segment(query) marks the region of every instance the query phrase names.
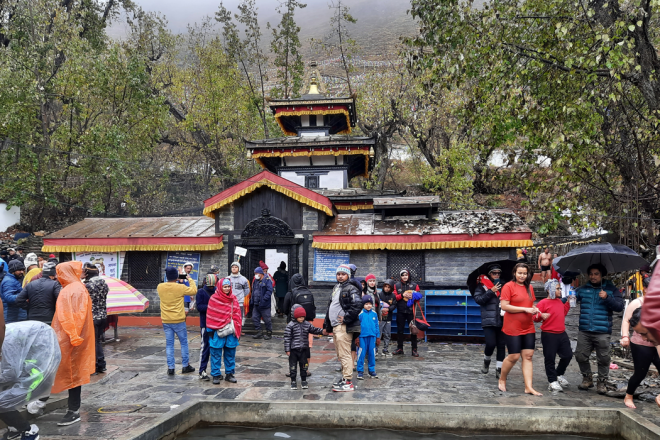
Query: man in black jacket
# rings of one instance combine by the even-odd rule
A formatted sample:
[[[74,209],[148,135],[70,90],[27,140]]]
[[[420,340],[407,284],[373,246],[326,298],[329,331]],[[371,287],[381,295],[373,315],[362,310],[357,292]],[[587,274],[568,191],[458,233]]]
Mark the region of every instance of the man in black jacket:
[[[360,331],[360,322],[358,318],[363,308],[360,291],[348,281],[352,270],[348,265],[340,265],[336,271],[337,284],[333,290],[331,299],[329,303],[324,324],[324,335],[332,331],[337,355],[341,363],[343,377],[337,382],[333,384],[333,391],[340,392],[346,392],[355,391],[352,383],[353,367],[351,352],[351,344],[353,333]]]
[[[57,299],[61,289],[61,285],[56,279],[56,263],[48,262],[43,265],[43,277],[27,284],[16,297],[16,305],[21,308],[27,310],[27,319],[32,320],[39,321],[50,325],[52,321],[55,311]]]
[[[505,357],[505,339],[502,330],[503,320],[500,311],[499,303],[500,303],[499,297],[502,286],[500,282],[501,267],[495,264],[488,267],[488,281],[484,280],[484,283],[488,283],[492,287],[487,287],[482,283],[477,286],[473,296],[476,303],[480,305],[481,311],[481,319],[485,337],[486,345],[484,353],[484,364],[481,371],[484,375],[488,373],[493,351],[497,348],[496,360],[497,358],[496,377],[499,378],[503,361]]]

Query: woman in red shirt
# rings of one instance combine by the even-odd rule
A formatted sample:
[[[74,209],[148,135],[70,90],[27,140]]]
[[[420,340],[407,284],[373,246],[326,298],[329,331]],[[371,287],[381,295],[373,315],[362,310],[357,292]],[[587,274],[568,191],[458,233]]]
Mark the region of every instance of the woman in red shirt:
[[[506,384],[507,376],[522,354],[522,369],[525,386],[525,393],[541,396],[532,386],[533,372],[532,360],[535,346],[535,329],[533,321],[533,315],[537,314],[538,310],[534,305],[535,298],[533,290],[530,284],[531,279],[529,265],[519,262],[513,269],[514,280],[504,285],[500,299],[502,311],[505,311],[502,330],[505,335],[508,354],[503,363],[501,375],[499,381],[499,387],[500,391],[506,391]]]

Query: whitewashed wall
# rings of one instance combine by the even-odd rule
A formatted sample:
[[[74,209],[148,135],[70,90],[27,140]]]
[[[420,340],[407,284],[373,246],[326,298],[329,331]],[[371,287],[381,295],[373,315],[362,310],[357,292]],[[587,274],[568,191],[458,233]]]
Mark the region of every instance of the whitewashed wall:
[[[0,231],[6,231],[6,229],[20,222],[20,208],[15,206],[7,210],[7,203],[0,203]]]

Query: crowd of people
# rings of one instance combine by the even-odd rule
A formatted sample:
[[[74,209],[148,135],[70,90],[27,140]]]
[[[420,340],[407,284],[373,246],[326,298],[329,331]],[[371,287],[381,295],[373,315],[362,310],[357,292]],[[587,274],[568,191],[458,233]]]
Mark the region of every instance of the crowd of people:
[[[288,320],[284,335],[284,350],[289,358],[289,373],[292,389],[297,389],[299,376],[302,389],[308,389],[309,365],[314,335],[332,335],[342,376],[331,386],[334,392],[354,391],[353,376],[360,380],[365,378],[365,363],[368,377],[377,378],[376,356],[403,355],[405,325],[416,319],[415,306],[423,298],[419,286],[411,281],[411,273],[406,268],[400,272],[398,281],[386,279],[379,290],[376,276],[356,277],[357,267],[351,264],[341,265],[336,269],[336,284],[327,305],[323,327],[315,327],[316,307],[313,296],[301,274],[271,277],[263,263],[254,269],[254,277],[251,283],[240,273],[240,263],[233,262],[229,277],[220,277],[214,265],[196,294],[197,309],[200,313],[201,339],[199,378],[219,383],[222,378],[220,367],[224,360],[226,381],[236,382],[234,359],[245,318],[251,316],[256,332],[253,338],[271,339],[272,335],[271,303],[277,295],[277,284],[287,283],[285,296],[278,301],[277,312]],[[546,298],[537,302],[531,282],[533,272],[528,263],[518,262],[513,269],[513,280],[501,283],[502,268],[495,263],[482,278],[474,293],[475,302],[481,307],[481,318],[486,342],[481,373],[488,374],[492,357],[496,350],[495,373],[500,391],[505,391],[511,370],[517,362],[521,362],[525,393],[542,396],[533,386],[533,358],[536,346],[536,322],[541,324],[541,342],[549,391],[560,392],[570,384],[564,374],[574,356],[583,378],[578,388],[586,391],[594,387],[599,394],[605,394],[609,370],[613,314],[624,310],[622,293],[605,277],[608,271],[601,263],[590,266],[587,272],[589,281],[575,289],[569,286],[575,281],[570,274],[561,282],[553,271],[545,281]],[[161,313],[166,334],[169,374],[174,374],[174,333],[181,341],[183,373],[197,371],[189,364],[183,296],[192,294],[196,287],[191,278],[186,285],[181,284],[176,269],[168,268],[168,282],[160,285]],[[634,391],[646,374],[651,363],[660,364],[658,352],[636,332],[630,340],[626,332],[639,321],[643,299],[637,299],[629,305],[624,319],[622,345],[631,346],[636,371],[629,383],[626,405],[634,409],[632,398]],[[571,307],[572,300],[579,309],[579,331],[575,353],[566,332],[565,319]],[[397,325],[397,349],[390,353],[391,326],[395,310]],[[599,370],[595,382],[589,359],[594,350]],[[418,357],[417,336],[410,333],[411,356]],[[545,257],[541,253],[538,264],[545,270]],[[211,375],[206,374],[210,358]],[[285,265],[281,265],[277,272],[284,272]]]
[[[594,376],[589,359],[595,350],[598,367],[596,385],[596,392],[605,395],[611,360],[611,341],[614,312],[623,312],[625,303],[621,291],[605,278],[608,270],[601,264],[592,264],[587,271],[588,281],[574,290],[571,286],[574,280],[570,274],[563,279],[559,277],[544,277],[547,297],[535,304],[536,299],[531,285],[532,271],[527,263],[520,262],[513,268],[513,280],[503,285],[499,282],[502,272],[500,265],[492,265],[475,290],[474,299],[481,308],[482,325],[486,341],[482,373],[488,374],[492,354],[497,349],[497,361],[496,376],[499,381],[499,389],[505,392],[508,375],[515,363],[521,358],[525,392],[537,396],[542,394],[534,389],[532,382],[533,365],[532,361],[536,343],[536,333],[534,322],[541,322],[541,342],[549,391],[558,392],[570,384],[564,375],[569,364],[574,356],[583,378],[577,388],[586,391],[594,387]],[[625,402],[628,407],[634,408],[632,401],[633,392],[647,373],[651,363],[660,363],[657,351],[636,332],[630,339],[628,332],[639,320],[639,311],[644,299],[635,299],[628,307],[623,320],[621,346],[631,346],[635,368],[635,373],[629,382],[628,391]],[[577,345],[574,353],[565,328],[565,318],[571,307],[571,300],[579,309],[579,317]],[[547,248],[539,257],[539,265],[542,271],[551,260],[546,260],[550,255]]]
[[[255,339],[271,339],[273,301],[277,298],[276,312],[287,319],[283,348],[289,359],[290,389],[298,389],[298,376],[302,390],[308,388],[309,366],[314,336],[332,334],[341,377],[331,385],[334,392],[354,391],[353,377],[377,379],[376,357],[404,355],[404,327],[415,324],[423,294],[407,269],[400,270],[398,281],[384,280],[379,290],[375,274],[356,278],[357,266],[345,263],[336,268],[336,282],[325,310],[325,319],[321,327],[315,327],[316,304],[302,274],[287,275],[285,263],[281,265],[273,278],[263,262],[255,268],[252,282],[241,274],[241,263],[233,262],[228,276],[220,276],[218,266],[212,266],[199,287],[188,271],[166,267],[165,281],[157,286],[166,345],[167,374],[175,375],[174,340],[178,337],[181,348],[181,374],[199,372],[199,380],[237,383],[235,358],[245,320],[251,318],[255,328]],[[489,374],[492,356],[496,352],[495,373],[500,391],[505,392],[512,368],[520,360],[525,392],[537,396],[543,395],[533,387],[533,358],[536,346],[535,322],[541,322],[541,341],[549,391],[559,392],[570,385],[564,374],[574,356],[583,378],[577,388],[587,391],[595,386],[598,394],[605,394],[610,362],[613,313],[625,310],[621,292],[606,278],[607,270],[602,264],[593,264],[587,269],[588,282],[574,289],[571,274],[560,280],[553,271],[544,280],[546,298],[537,302],[531,282],[533,272],[528,263],[519,260],[513,268],[511,281],[502,284],[503,270],[499,264],[490,265],[486,275],[481,276],[473,295],[481,310],[481,320],[486,342],[481,373]],[[58,425],[67,426],[80,420],[81,386],[89,382],[91,375],[106,372],[106,366],[101,339],[106,329],[108,287],[94,264],[77,262],[59,263],[55,256],[40,261],[33,253],[24,256],[13,250],[0,260],[0,294],[3,310],[0,326],[0,340],[6,324],[35,321],[50,327],[58,337],[61,359],[52,389],[53,393],[69,390],[68,410]],[[650,278],[650,269],[643,267],[644,289],[655,284],[656,295],[640,296],[627,306],[623,319],[621,345],[631,349],[635,370],[628,384],[625,405],[634,409],[633,395],[653,364],[660,368],[660,358],[657,346],[660,339],[656,308],[660,308],[660,280]],[[186,318],[191,307],[198,309],[200,317],[200,361],[198,370],[190,363]],[[38,427],[29,424],[15,411],[0,412],[0,418],[11,428],[5,438],[37,439]],[[565,318],[572,306],[579,307],[579,330],[575,352],[566,332]],[[394,313],[397,326],[397,348],[390,353],[391,327]],[[419,357],[416,332],[410,332],[411,356]],[[595,382],[589,359],[595,350],[598,369]],[[541,270],[546,268],[547,250],[538,257]]]
[[[57,425],[67,426],[80,421],[81,386],[90,382],[91,375],[105,373],[106,365],[101,340],[106,328],[107,311],[106,301],[109,290],[107,283],[99,275],[99,269],[94,264],[75,261],[61,263],[51,254],[48,259],[44,259],[31,252],[24,257],[20,249],[3,252],[0,267],[0,293],[3,311],[0,320],[0,339],[4,339],[6,325],[21,325],[25,322],[39,323],[43,328],[50,328],[55,335],[59,346],[53,349],[61,354],[50,394],[68,391],[68,410]],[[39,436],[38,426],[29,424],[19,413],[8,408],[0,408],[0,419],[9,427],[2,439],[15,439],[36,440]],[[6,351],[3,344],[3,361],[10,361],[15,352]],[[44,405],[49,395],[35,402],[38,409]],[[42,331],[36,325],[33,331]],[[25,399],[30,400],[30,392]]]
[[[181,347],[182,375],[198,371],[190,363],[186,324],[186,296],[192,297],[200,316],[200,348],[199,379],[219,384],[221,380],[235,383],[235,355],[245,320],[251,318],[255,328],[254,339],[272,339],[272,301],[277,298],[277,314],[286,317],[288,323],[284,335],[284,349],[289,359],[289,376],[292,389],[297,389],[297,379],[300,375],[302,389],[308,389],[309,365],[314,335],[333,335],[341,376],[333,385],[333,390],[339,392],[354,391],[353,372],[357,370],[357,379],[363,380],[365,362],[369,378],[377,378],[375,359],[381,349],[382,356],[403,355],[404,329],[415,317],[415,306],[423,298],[419,286],[412,281],[410,270],[402,269],[398,283],[388,278],[379,291],[375,275],[356,277],[357,267],[353,265],[340,265],[336,270],[337,281],[328,304],[322,328],[314,327],[313,322],[316,317],[316,304],[302,274],[295,274],[289,279],[285,263],[280,265],[274,277],[267,274],[268,267],[262,262],[254,270],[254,277],[251,283],[241,273],[240,262],[232,262],[229,276],[221,277],[217,266],[212,266],[199,289],[192,278],[173,267],[166,268],[166,281],[158,285],[162,323],[165,334],[168,374],[175,375],[174,341],[177,336]],[[395,309],[397,317],[397,349],[390,354],[391,325]],[[411,356],[418,357],[416,334],[410,334]],[[224,362],[224,378],[221,370]]]

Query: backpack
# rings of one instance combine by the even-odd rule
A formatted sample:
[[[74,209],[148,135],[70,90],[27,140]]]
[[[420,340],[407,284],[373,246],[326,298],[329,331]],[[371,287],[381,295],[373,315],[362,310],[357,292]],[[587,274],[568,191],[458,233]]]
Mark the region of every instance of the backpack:
[[[294,292],[292,303],[295,305],[297,304],[301,306],[305,309],[306,315],[306,321],[312,321],[316,316],[316,309],[313,294],[309,290],[305,289],[301,292],[299,288],[298,293]],[[290,314],[293,316],[293,313]]]

